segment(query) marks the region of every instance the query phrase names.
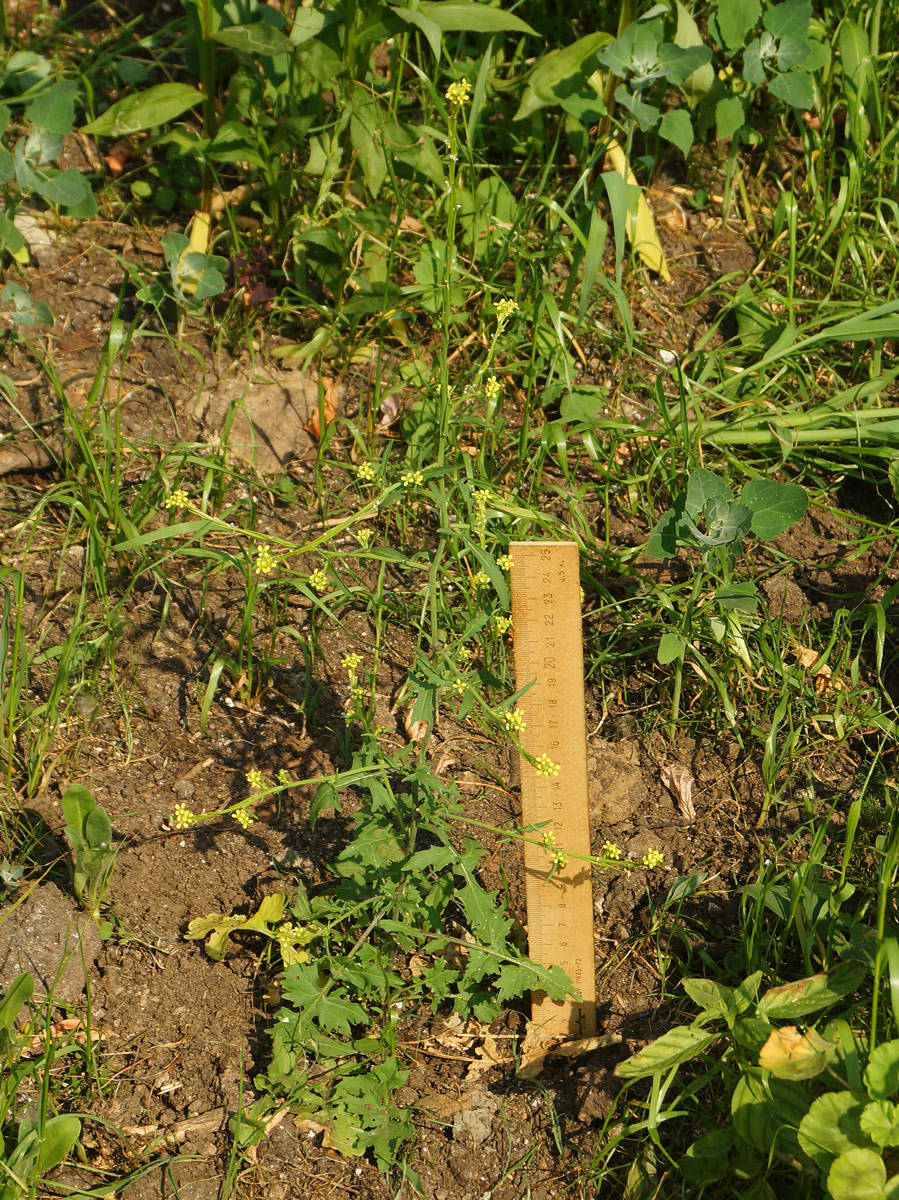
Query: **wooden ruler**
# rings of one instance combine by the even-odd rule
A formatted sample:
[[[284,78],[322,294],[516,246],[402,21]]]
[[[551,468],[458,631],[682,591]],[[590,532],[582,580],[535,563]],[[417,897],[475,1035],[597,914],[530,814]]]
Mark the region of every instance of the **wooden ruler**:
[[[543,826],[536,839],[549,829],[560,852],[589,855],[591,851],[588,796],[582,632],[578,550],[573,542],[513,542],[510,547],[515,668],[518,689],[532,685],[519,702],[526,724],[520,736],[522,748],[535,757],[545,755],[561,768],[556,776],[542,776],[523,756],[520,762],[523,824]],[[592,876],[590,865],[572,857],[552,874],[552,853],[540,846],[524,845],[530,958],[542,965],[559,965],[575,983],[581,1001],[552,1002],[543,994],[532,995],[532,1022],[547,1034],[567,1038],[593,1035],[596,1025]]]

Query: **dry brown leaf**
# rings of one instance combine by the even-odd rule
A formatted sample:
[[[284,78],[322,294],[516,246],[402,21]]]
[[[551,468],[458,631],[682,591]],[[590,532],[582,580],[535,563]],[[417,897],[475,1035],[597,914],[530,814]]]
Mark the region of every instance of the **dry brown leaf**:
[[[474,1080],[489,1071],[497,1067],[507,1068],[511,1063],[511,1058],[504,1055],[499,1043],[488,1031],[485,1035],[481,1046],[477,1047],[474,1052],[477,1057],[472,1061],[466,1074],[466,1080]]]
[[[687,820],[691,821],[697,818],[692,796],[695,781],[693,775],[688,768],[677,762],[671,762],[662,766],[660,773],[662,783],[671,794],[681,815]]]
[[[102,1032],[93,1026],[86,1027],[83,1021],[77,1018],[69,1018],[55,1022],[48,1028],[33,1037],[21,1053],[23,1058],[30,1058],[43,1053],[47,1042],[74,1033],[76,1042],[80,1045],[86,1044],[89,1035],[91,1042],[99,1042],[103,1036]]]
[[[380,417],[377,425],[375,429],[375,433],[384,433],[390,428],[400,415],[400,406],[398,401],[394,395],[387,395],[381,401],[379,408]]]
[[[517,1074],[523,1078],[537,1078],[542,1071],[547,1058],[554,1056],[577,1057],[593,1052],[598,1049],[620,1044],[622,1038],[620,1033],[611,1033],[566,1041],[556,1045],[552,1045],[552,1035],[548,1035],[538,1027],[530,1026],[522,1046],[522,1064]]]

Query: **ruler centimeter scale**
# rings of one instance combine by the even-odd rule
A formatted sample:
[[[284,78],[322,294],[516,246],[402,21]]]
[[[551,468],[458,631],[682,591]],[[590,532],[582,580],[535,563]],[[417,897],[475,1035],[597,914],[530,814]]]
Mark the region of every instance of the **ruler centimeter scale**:
[[[541,827],[531,836],[539,840],[545,831],[554,833],[556,849],[566,854],[591,854],[589,818],[582,634],[578,552],[576,544],[561,542],[513,542],[510,547],[512,566],[510,570],[516,680],[518,689],[531,685],[518,702],[526,722],[519,739],[524,750],[537,758],[544,754],[561,768],[555,776],[542,776],[523,756],[520,763],[523,825]],[[532,995],[532,1023],[548,1036],[581,1037],[595,1034],[596,1020],[592,877],[591,865],[570,856],[565,865],[552,872],[552,852],[539,845],[524,844],[529,956],[543,966],[559,965],[575,983],[581,1001],[552,1002],[543,994]]]

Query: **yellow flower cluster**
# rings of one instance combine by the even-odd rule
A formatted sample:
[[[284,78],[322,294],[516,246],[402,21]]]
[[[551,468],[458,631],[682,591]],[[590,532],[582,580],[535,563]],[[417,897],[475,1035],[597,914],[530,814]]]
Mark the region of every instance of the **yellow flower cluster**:
[[[320,567],[311,573],[309,577],[309,584],[315,591],[322,592],[328,589],[329,581],[327,571]]]
[[[188,507],[190,502],[187,492],[183,489],[179,488],[172,492],[165,500],[165,507],[170,511],[176,508],[183,508]]]
[[[517,311],[519,306],[515,301],[508,299],[501,299],[496,306],[496,315],[499,328],[502,329],[509,320],[512,315]]]
[[[362,663],[363,659],[361,655],[357,653],[351,653],[344,656],[342,660],[342,666],[351,677],[355,676],[356,671]]]
[[[255,567],[257,574],[262,575],[269,575],[275,570],[278,564],[277,558],[267,545],[261,545],[257,551]]]
[[[495,377],[490,377],[487,381],[484,388],[484,393],[486,398],[490,404],[494,404],[498,398],[501,392],[501,388],[499,383]]]
[[[366,461],[357,466],[357,477],[362,481],[368,483],[373,482],[376,478],[376,472],[371,462]]]
[[[490,584],[490,578],[483,570],[479,570],[472,575],[471,582],[475,589],[479,590],[488,587]]]
[[[234,812],[234,817],[237,822],[243,829],[248,829],[253,819],[250,813],[247,809],[240,809]]]
[[[623,858],[623,853],[620,847],[616,844],[606,840],[603,844],[600,851],[601,856],[617,861]]]
[[[512,627],[513,621],[511,617],[498,614],[493,617],[494,628],[501,637]]]
[[[265,778],[262,772],[257,768],[253,768],[247,772],[246,777],[248,783],[253,792],[258,792],[264,790],[267,786]]]
[[[656,849],[651,849],[644,854],[640,861],[643,866],[651,870],[661,865],[664,861],[664,857],[663,853]]]
[[[196,820],[194,813],[183,803],[177,803],[174,808],[173,823],[175,829],[185,829],[190,827]]]
[[[508,554],[502,554],[497,557],[496,561],[498,566],[503,570],[511,570],[514,564],[512,556]]]
[[[358,529],[356,536],[360,546],[363,550],[367,550],[374,536],[374,531],[368,528],[364,528],[359,530]]]
[[[560,764],[555,763],[545,753],[535,759],[534,766],[538,773],[542,776],[548,778],[552,778],[558,775],[561,769]]]
[[[508,732],[517,733],[523,732],[526,727],[526,723],[523,712],[517,706],[514,710],[508,711],[503,714],[503,723]]]
[[[463,79],[455,81],[449,85],[445,94],[451,113],[455,114],[468,103],[471,95],[471,85],[468,80]]]

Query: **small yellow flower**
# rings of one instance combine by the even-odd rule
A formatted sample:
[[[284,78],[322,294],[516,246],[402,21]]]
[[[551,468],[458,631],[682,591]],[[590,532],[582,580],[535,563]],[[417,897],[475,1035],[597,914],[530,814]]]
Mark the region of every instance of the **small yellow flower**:
[[[309,584],[315,591],[322,592],[326,591],[329,585],[329,578],[326,570],[320,567],[311,573],[309,577]]]
[[[356,536],[361,548],[367,550],[374,536],[374,531],[367,528],[358,530]]]
[[[554,763],[547,754],[542,754],[534,761],[534,767],[541,776],[548,778],[552,778],[558,775],[561,769],[560,764]]]
[[[468,80],[462,79],[453,82],[449,85],[445,94],[446,99],[450,106],[451,113],[455,114],[468,103],[471,95],[471,85]]]
[[[511,570],[514,564],[512,556],[508,554],[499,555],[496,560],[498,566],[503,570]]]
[[[458,647],[457,656],[460,662],[464,663],[471,660],[473,656],[473,652],[469,646],[463,644]]]
[[[282,768],[282,769],[278,771],[277,778],[279,783],[283,786],[288,786],[290,783],[290,778],[287,770]]]
[[[350,693],[350,697],[353,704],[359,704],[366,699],[367,695],[366,689],[360,685],[356,685],[351,688]]]
[[[456,677],[452,683],[452,689],[455,694],[461,696],[466,690],[468,686],[467,682],[461,677]]]
[[[246,775],[246,779],[253,792],[263,791],[267,786],[265,778],[262,772],[257,768],[252,768]]]
[[[620,847],[616,844],[606,840],[603,844],[600,851],[601,856],[614,860],[619,860],[623,857],[623,853]]]
[[[488,587],[490,584],[490,578],[483,570],[479,570],[472,575],[471,582],[475,589],[482,589]]]
[[[184,508],[189,506],[190,501],[187,493],[184,489],[178,488],[171,493],[166,499],[164,503],[166,508],[171,511],[176,508]]]
[[[185,829],[190,827],[196,820],[195,814],[183,803],[177,803],[174,808],[173,821],[174,828],[179,829]]]
[[[526,727],[526,723],[523,712],[517,707],[513,710],[503,713],[502,719],[506,730],[512,733],[522,733]]]
[[[357,466],[357,476],[360,481],[368,483],[374,482],[377,476],[374,468],[371,462],[365,461]]]
[[[554,849],[556,845],[556,835],[551,829],[544,832],[542,840],[543,842],[543,846],[547,849]]]
[[[508,299],[501,299],[496,306],[496,314],[499,329],[502,329],[519,307],[516,301]]]
[[[400,481],[405,487],[420,486],[424,484],[425,480],[424,473],[420,470],[408,470],[401,473],[400,477]]]
[[[513,622],[511,617],[498,614],[493,617],[494,628],[501,637],[512,628]]]
[[[361,655],[357,653],[352,653],[344,656],[342,660],[342,666],[351,677],[354,676],[358,668],[362,663],[363,659]]]
[[[489,404],[494,404],[499,397],[501,392],[501,388],[499,383],[495,377],[490,377],[485,384],[484,389],[484,394]]]
[[[233,813],[236,822],[244,829],[248,829],[253,819],[250,813],[245,809],[239,809]]]
[[[568,859],[567,855],[560,851],[556,851],[552,857],[552,863],[554,868],[561,869],[567,865]]]
[[[278,564],[277,558],[267,545],[261,545],[257,551],[255,567],[257,574],[262,575],[267,575],[272,573],[276,568]]]
[[[657,849],[650,849],[641,857],[640,864],[651,870],[661,865],[664,861],[664,854]]]
[[[473,498],[476,504],[480,508],[485,508],[492,498],[491,492],[486,489],[476,489],[473,493]]]

